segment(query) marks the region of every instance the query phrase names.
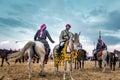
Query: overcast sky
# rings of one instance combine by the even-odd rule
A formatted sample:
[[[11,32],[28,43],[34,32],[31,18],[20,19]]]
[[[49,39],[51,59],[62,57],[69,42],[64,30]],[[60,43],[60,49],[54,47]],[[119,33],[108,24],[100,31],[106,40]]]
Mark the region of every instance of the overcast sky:
[[[27,41],[32,40],[33,40],[34,36],[40,25],[44,23],[47,25],[47,29],[52,37],[55,41],[54,45],[49,42],[52,49],[59,42],[58,40],[60,33],[61,30],[65,29],[65,25],[68,23],[71,24],[71,29],[70,31],[74,33],[77,32],[81,32],[80,38],[80,42],[82,43],[84,49],[90,54],[94,47],[94,42],[97,43],[98,35],[99,35],[99,31],[101,31],[102,38],[105,43],[107,44],[108,48],[109,51],[113,51],[115,49],[120,49],[120,0],[0,0],[0,48],[4,48],[8,49],[12,48],[13,49],[18,49],[23,47]],[[21,41],[22,42],[14,43],[17,41]]]

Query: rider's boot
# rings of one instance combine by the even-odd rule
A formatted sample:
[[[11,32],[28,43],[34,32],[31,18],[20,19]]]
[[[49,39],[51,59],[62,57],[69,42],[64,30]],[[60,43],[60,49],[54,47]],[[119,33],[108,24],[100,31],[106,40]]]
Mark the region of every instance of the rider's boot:
[[[44,63],[47,64],[48,60],[49,52],[50,54],[50,50],[49,48],[46,52],[45,59],[44,58]]]

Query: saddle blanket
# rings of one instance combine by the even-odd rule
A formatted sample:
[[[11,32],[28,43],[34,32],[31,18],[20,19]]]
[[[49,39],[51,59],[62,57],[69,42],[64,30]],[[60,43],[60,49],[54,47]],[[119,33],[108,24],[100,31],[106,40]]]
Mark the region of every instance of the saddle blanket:
[[[102,55],[102,50],[98,52],[97,57],[101,57]]]

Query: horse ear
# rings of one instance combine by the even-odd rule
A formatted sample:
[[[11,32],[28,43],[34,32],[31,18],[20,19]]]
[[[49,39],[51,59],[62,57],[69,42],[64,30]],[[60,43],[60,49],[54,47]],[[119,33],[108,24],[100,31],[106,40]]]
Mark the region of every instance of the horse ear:
[[[79,37],[81,33],[82,32],[79,32]]]

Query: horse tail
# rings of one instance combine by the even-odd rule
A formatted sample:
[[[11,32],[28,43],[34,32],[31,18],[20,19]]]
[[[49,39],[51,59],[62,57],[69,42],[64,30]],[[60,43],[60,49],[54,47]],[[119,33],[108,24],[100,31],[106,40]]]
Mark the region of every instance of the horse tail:
[[[23,57],[26,50],[35,45],[36,44],[32,41],[29,41],[29,42],[25,44],[25,46],[20,50],[22,51],[16,52],[11,54],[9,58],[22,58]]]

